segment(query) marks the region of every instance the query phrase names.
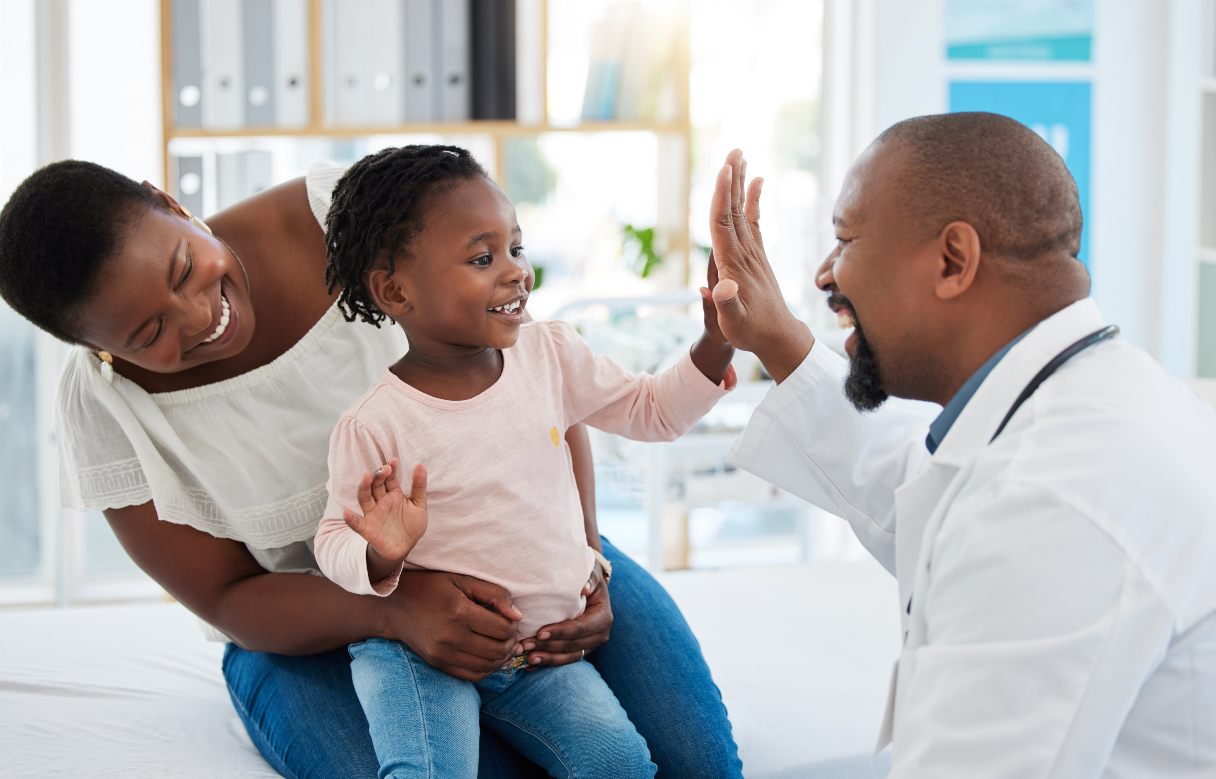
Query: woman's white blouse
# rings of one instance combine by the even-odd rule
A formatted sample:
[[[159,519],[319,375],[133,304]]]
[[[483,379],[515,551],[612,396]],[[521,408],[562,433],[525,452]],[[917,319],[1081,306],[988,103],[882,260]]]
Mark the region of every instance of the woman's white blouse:
[[[108,509],[153,502],[160,519],[188,525],[211,535],[243,542],[262,566],[271,571],[316,571],[310,545],[326,504],[327,454],[329,436],[339,416],[407,347],[399,327],[346,322],[335,304],[293,347],[269,364],[231,379],[181,391],[151,394],[117,374],[110,383],[101,374],[97,356],[84,348],[73,348],[61,377],[57,409],[63,505],[75,509]],[[344,169],[320,163],[307,172],[306,181],[312,211],[323,226],[333,188]]]

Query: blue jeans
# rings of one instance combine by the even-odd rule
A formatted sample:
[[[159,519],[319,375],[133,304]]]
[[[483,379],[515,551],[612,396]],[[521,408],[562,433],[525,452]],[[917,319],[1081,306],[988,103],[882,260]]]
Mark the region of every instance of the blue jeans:
[[[648,573],[604,539],[603,552],[614,563],[610,594],[614,617],[611,639],[587,657],[600,673],[648,745],[660,778],[681,779],[740,777],[742,769],[723,702],[691,630],[671,598]],[[228,645],[222,667],[234,705],[256,747],[276,770],[291,779],[376,777],[378,768],[368,724],[352,685],[349,657],[345,648],[318,655],[297,657],[251,652]],[[486,727],[480,738],[479,779],[523,779],[545,774]]]
[[[586,661],[530,671],[524,666],[508,666],[475,683],[460,680],[432,667],[402,643],[373,637],[350,646],[352,681],[370,724],[371,737],[380,765],[380,779],[476,778],[481,722],[554,777],[614,777],[647,779],[656,775],[647,747],[596,670]]]

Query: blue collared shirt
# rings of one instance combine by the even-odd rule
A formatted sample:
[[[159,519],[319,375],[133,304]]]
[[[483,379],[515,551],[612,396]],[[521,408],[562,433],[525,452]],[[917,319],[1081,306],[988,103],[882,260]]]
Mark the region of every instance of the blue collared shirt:
[[[972,397],[990,373],[1007,353],[1034,328],[1032,326],[996,352],[964,383],[931,424],[926,440],[926,445],[930,453],[935,452]]]

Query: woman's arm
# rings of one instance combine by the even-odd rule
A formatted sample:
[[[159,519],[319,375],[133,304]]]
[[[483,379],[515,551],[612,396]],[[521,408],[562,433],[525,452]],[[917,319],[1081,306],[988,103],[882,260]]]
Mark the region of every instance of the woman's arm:
[[[321,576],[287,573],[270,573],[261,568],[240,542],[214,537],[188,526],[159,520],[152,503],[105,511],[106,517],[125,550],[140,567],[188,609],[244,647],[252,650],[297,655],[326,651],[373,636],[401,640],[437,668],[461,679],[479,679],[499,668],[516,648],[515,625],[496,611],[510,606],[506,590],[473,578],[444,572],[415,572],[403,575],[397,591],[387,598],[351,594]]]

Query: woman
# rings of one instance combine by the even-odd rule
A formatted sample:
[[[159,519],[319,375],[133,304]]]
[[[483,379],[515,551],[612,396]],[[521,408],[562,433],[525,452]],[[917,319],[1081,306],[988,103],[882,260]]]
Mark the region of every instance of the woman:
[[[397,328],[378,329],[345,323],[323,281],[326,256],[322,224],[340,169],[325,167],[237,204],[204,223],[161,191],[90,163],[67,161],[42,168],[21,184],[0,214],[0,295],[33,324],[80,347],[72,352],[60,385],[59,417],[64,501],[76,507],[101,509],[129,555],[228,644],[222,668],[235,706],[257,748],[285,776],[375,776],[376,762],[366,724],[351,684],[346,644],[374,636],[398,639],[434,666],[460,678],[477,679],[493,671],[519,649],[545,664],[564,664],[588,655],[647,741],[662,776],[738,776],[741,769],[724,707],[694,638],[671,600],[648,574],[604,540],[612,583],[593,592],[582,617],[541,630],[537,640],[518,647],[512,623],[498,615],[510,594],[480,580],[442,572],[409,572],[387,599],[353,595],[316,575],[309,543],[324,508],[327,437],[338,415],[404,348]],[[483,733],[480,776],[517,777],[536,773],[490,733]],[[594,529],[592,469],[584,431],[569,433],[587,524]]]

